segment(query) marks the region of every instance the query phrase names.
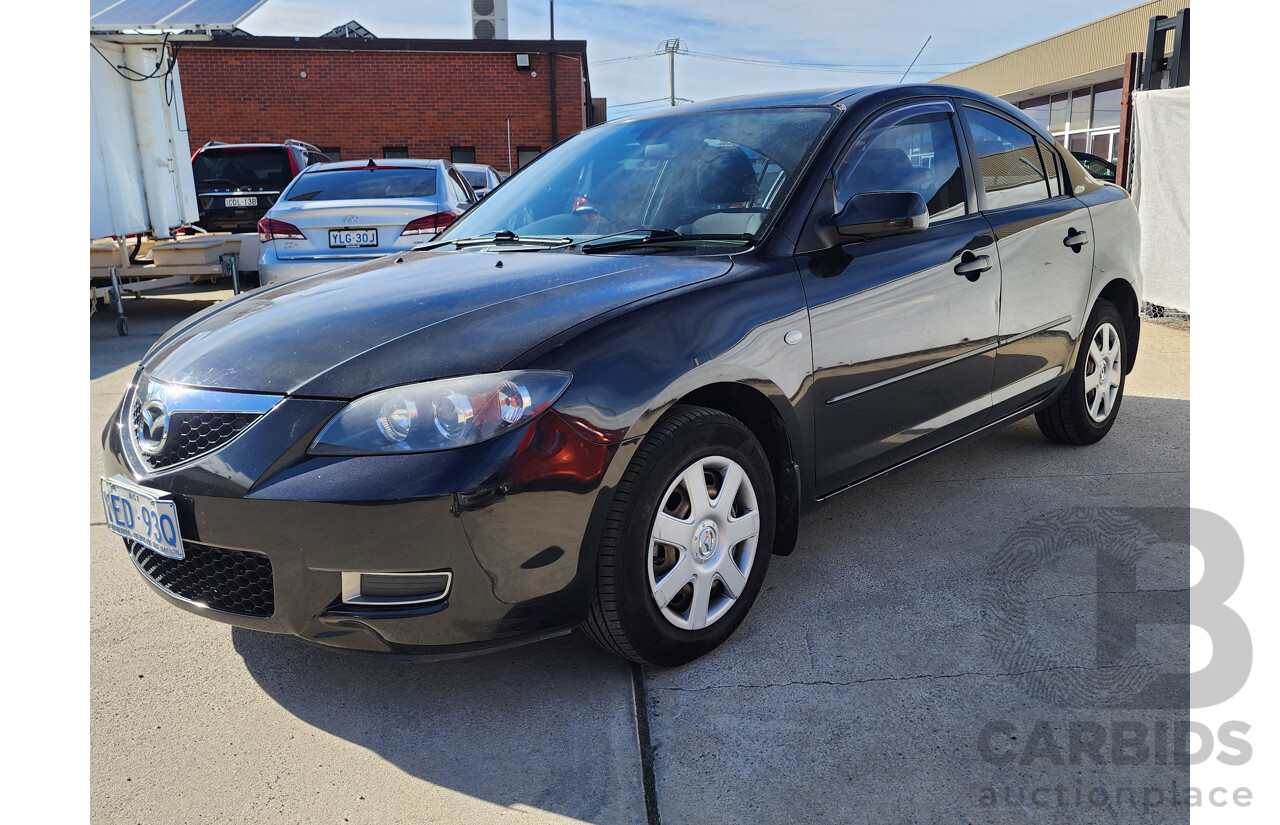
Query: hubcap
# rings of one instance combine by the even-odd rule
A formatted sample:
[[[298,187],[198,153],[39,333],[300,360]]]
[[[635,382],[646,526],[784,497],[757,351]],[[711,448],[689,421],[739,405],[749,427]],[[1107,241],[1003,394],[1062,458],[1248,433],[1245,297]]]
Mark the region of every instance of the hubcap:
[[[699,631],[723,617],[745,591],[755,557],[760,529],[760,517],[754,488],[742,466],[725,456],[708,456],[691,463],[669,484],[651,529],[649,575],[652,597],[665,619],[679,629]]]
[[[1090,342],[1085,368],[1084,385],[1085,405],[1091,418],[1099,424],[1108,420],[1120,395],[1122,379],[1122,354],[1119,334],[1111,323],[1103,323],[1096,331]]]

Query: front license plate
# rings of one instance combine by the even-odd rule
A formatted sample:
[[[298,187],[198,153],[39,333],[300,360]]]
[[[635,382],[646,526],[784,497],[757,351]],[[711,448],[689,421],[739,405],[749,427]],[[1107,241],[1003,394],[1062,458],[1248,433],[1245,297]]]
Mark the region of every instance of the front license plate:
[[[254,196],[252,197],[228,197],[224,200],[226,208],[256,207],[258,204],[258,198]]]
[[[348,230],[329,230],[329,247],[334,248],[347,248],[376,247],[378,243],[378,236],[377,229],[352,229]]]
[[[117,476],[110,479],[101,477],[100,484],[107,525],[113,533],[137,542],[161,555],[181,560],[185,555],[179,529],[175,502],[161,497],[168,493],[129,484]]]

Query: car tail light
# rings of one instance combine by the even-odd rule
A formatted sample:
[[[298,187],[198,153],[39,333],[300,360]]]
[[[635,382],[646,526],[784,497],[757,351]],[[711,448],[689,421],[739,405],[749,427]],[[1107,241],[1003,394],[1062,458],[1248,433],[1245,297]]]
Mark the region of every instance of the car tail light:
[[[259,221],[257,226],[260,242],[267,242],[277,239],[292,239],[305,240],[305,235],[295,226],[286,222],[267,218],[263,218]]]
[[[461,214],[453,211],[444,211],[413,220],[405,227],[401,234],[402,236],[424,234],[433,234],[445,229]]]

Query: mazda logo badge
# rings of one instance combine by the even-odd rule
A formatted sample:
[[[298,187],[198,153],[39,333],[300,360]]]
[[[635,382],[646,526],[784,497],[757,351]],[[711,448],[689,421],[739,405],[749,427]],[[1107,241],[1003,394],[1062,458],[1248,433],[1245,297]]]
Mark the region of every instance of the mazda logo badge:
[[[358,215],[348,215],[343,218],[343,222],[346,224],[355,224],[358,220]]]
[[[166,445],[168,433],[168,412],[163,401],[158,399],[151,399],[142,406],[140,418],[135,434],[138,447],[144,454],[153,455],[160,453]]]

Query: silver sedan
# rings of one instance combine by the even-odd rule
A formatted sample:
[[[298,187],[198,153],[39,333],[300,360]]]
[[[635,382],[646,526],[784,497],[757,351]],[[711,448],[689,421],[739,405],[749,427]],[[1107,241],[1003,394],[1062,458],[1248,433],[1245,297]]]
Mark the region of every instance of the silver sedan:
[[[399,159],[366,160],[313,164],[296,177],[257,226],[261,243],[259,271],[263,286],[335,269],[411,248],[428,241],[470,208],[477,198],[461,173],[447,160]]]

